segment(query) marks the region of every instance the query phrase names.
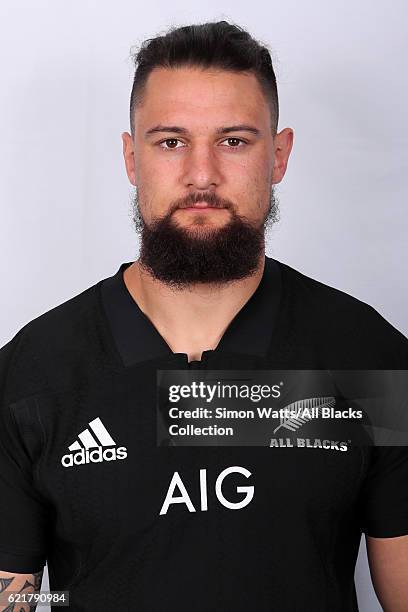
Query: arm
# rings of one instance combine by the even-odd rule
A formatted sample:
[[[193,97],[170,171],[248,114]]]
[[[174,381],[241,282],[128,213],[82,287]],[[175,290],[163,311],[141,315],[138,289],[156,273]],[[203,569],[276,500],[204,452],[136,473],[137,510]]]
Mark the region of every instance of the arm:
[[[34,593],[40,591],[43,573],[43,569],[35,573],[29,574],[12,573],[0,571],[0,596],[3,598],[8,591],[23,593]],[[36,609],[36,605],[30,607],[28,604],[15,603],[17,604],[0,604],[0,612],[34,612]]]
[[[406,612],[408,609],[408,535],[397,537],[379,538],[366,536],[366,543],[370,572],[375,592],[382,607],[385,612]]]

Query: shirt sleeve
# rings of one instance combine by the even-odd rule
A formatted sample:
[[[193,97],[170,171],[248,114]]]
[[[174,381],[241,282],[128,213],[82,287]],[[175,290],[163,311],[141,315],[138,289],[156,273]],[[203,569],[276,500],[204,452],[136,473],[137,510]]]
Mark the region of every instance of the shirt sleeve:
[[[16,418],[16,409],[20,409],[19,416],[24,414],[24,400],[11,401],[8,392],[8,380],[18,337],[14,337],[11,341],[0,349],[0,518],[0,571],[20,573],[32,573],[40,571],[45,566],[47,555],[46,534],[50,524],[50,517],[48,505],[35,486],[35,466]],[[21,387],[25,386],[21,380]]]
[[[408,446],[373,446],[371,450],[371,460],[359,494],[359,502],[360,524],[362,531],[369,536],[381,538],[393,537],[408,535]]]
[[[363,532],[368,536],[384,538],[408,535],[408,446],[383,446],[379,444],[371,447],[369,462],[360,490],[358,502],[360,525]],[[391,396],[392,406],[386,427],[396,428],[396,423],[404,432],[407,425],[406,373],[408,369],[408,339],[388,322],[370,305],[371,318],[367,315],[361,323],[362,327],[366,324],[365,335],[369,346],[374,338],[375,346],[375,354],[379,355],[378,369],[383,370],[404,371],[397,377],[393,374],[392,390],[396,392]]]

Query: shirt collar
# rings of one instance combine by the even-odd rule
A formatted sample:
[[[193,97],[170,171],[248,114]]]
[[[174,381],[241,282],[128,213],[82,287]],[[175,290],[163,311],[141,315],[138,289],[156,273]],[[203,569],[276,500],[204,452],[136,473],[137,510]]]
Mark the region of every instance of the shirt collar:
[[[148,360],[176,355],[182,355],[187,361],[187,355],[183,353],[173,353],[169,346],[150,320],[140,308],[129,292],[123,278],[123,271],[134,262],[126,262],[121,264],[117,272],[112,276],[103,280],[100,285],[103,304],[116,345],[125,367]],[[265,255],[265,265],[263,275],[256,290],[233,319],[215,349],[203,352],[202,359],[208,353],[234,353],[264,357],[267,353],[271,342],[273,328],[276,321],[281,300],[281,269],[280,262]]]

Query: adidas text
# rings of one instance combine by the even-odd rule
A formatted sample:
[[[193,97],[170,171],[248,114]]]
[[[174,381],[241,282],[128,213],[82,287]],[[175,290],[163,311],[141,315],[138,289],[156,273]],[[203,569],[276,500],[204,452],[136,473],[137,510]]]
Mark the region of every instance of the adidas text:
[[[113,461],[117,459],[125,459],[127,456],[127,451],[126,447],[121,447],[105,448],[99,447],[91,450],[82,449],[75,453],[70,453],[65,455],[61,458],[61,462],[64,467],[73,467],[71,466],[91,463],[98,463],[104,461]]]

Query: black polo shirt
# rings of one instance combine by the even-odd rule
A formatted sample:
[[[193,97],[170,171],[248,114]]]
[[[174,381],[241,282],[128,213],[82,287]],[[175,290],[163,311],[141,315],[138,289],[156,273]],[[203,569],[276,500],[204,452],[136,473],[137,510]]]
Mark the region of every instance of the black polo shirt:
[[[256,291],[236,316],[214,350],[205,350],[200,361],[188,362],[186,353],[173,353],[152,323],[136,304],[124,284],[123,271],[131,262],[121,264],[117,273],[28,323],[0,350],[1,407],[0,422],[0,570],[21,573],[38,572],[47,560],[51,590],[70,590],[71,610],[188,611],[229,610],[358,611],[354,582],[354,570],[362,531],[376,537],[393,537],[408,534],[408,449],[404,447],[353,447],[344,452],[328,448],[283,448],[228,446],[158,446],[156,435],[157,370],[210,369],[408,369],[408,340],[371,307],[357,299],[306,276],[282,262],[266,257],[264,274]],[[191,503],[173,503],[160,513],[174,477]],[[233,508],[221,503],[215,484],[221,475],[226,475],[222,487],[224,498],[237,505]],[[238,487],[254,487],[251,502],[238,509],[242,495]],[[203,473],[205,477],[205,502],[203,506]]]

